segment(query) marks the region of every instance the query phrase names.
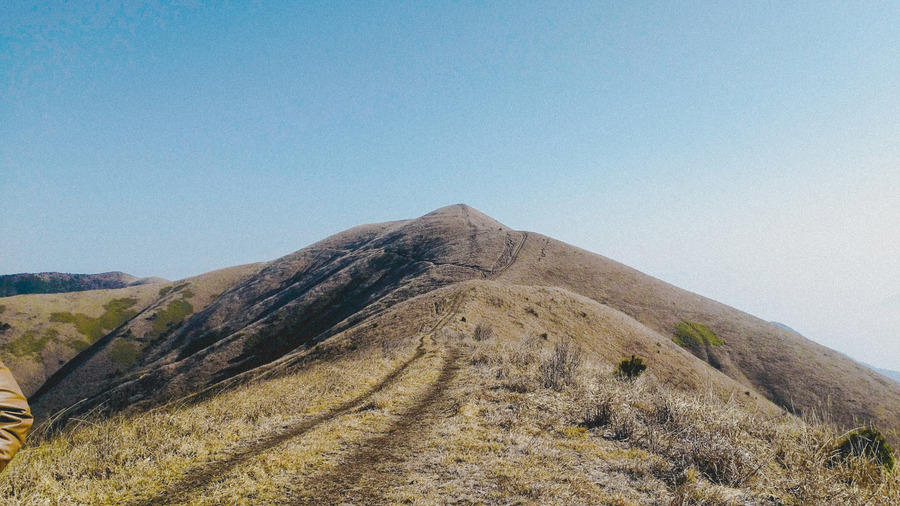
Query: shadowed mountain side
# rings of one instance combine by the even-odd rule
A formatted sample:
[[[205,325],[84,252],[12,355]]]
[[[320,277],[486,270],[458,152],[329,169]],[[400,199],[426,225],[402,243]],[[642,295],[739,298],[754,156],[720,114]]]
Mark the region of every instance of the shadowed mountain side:
[[[900,386],[858,364],[839,353],[817,344],[793,332],[720,303],[676,287],[609,259],[538,234],[530,234],[517,260],[499,279],[511,283],[556,286],[581,294],[624,313],[662,335],[672,338],[677,325],[684,321],[702,323],[725,341],[724,346],[701,349],[698,355],[730,377],[760,392],[777,404],[795,413],[818,412],[846,427],[871,420],[883,428],[900,429]]]
[[[125,381],[129,392],[127,404],[156,396],[165,398],[190,393],[174,385],[190,385],[194,390],[271,362],[299,347],[307,347],[407,299],[455,282],[486,277],[512,259],[511,251],[523,236],[466,206],[449,206],[414,220],[362,226],[343,232],[271,263],[167,335],[143,342],[139,357],[131,367],[117,370],[116,378],[109,375],[119,343],[130,339],[125,328],[102,343],[84,363],[60,376],[31,400],[37,415],[47,415],[80,399],[94,396]]]
[[[59,383],[71,377],[64,394],[70,396],[64,403],[76,402],[84,397],[81,391],[88,390],[93,386],[79,385],[79,381],[97,383],[102,381],[111,383],[122,381],[123,373],[137,364],[143,351],[179,327],[191,315],[205,307],[248,275],[259,271],[265,264],[251,264],[218,270],[162,286],[137,286],[110,292],[130,294],[137,290],[152,291],[146,302],[134,307],[127,320],[105,332],[92,344],[56,370],[29,398],[33,406],[48,392],[59,392]],[[79,308],[86,301],[92,300],[104,291],[93,291],[67,294],[34,296],[27,297],[64,297],[70,300],[71,307]]]

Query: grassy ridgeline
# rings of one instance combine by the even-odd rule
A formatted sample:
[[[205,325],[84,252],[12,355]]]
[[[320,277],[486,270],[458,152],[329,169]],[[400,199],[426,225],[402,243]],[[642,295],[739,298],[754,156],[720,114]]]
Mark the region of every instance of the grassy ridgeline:
[[[446,502],[464,500],[489,503],[592,504],[715,504],[774,501],[783,504],[900,504],[900,479],[864,458],[835,462],[830,457],[839,435],[829,426],[788,416],[768,417],[717,396],[680,393],[656,382],[651,369],[635,382],[618,380],[611,369],[593,364],[570,342],[527,335],[514,339],[480,335],[476,341],[465,323],[444,331],[386,387],[357,408],[325,421],[300,436],[254,454],[252,448],[267,434],[321,415],[358,396],[415,356],[415,338],[399,342],[375,341],[334,358],[311,363],[293,374],[239,387],[198,403],[103,420],[83,420],[59,434],[38,434],[0,478],[0,503],[121,503],[138,497],[174,495],[201,504],[283,501],[315,494],[358,455],[353,449],[394,430],[439,378],[438,372],[455,349],[457,369],[431,412],[420,413],[407,432],[386,439],[398,461],[365,485],[388,502]],[[211,485],[179,490],[180,479],[198,469],[233,458],[236,452],[244,452],[240,465],[224,466]]]

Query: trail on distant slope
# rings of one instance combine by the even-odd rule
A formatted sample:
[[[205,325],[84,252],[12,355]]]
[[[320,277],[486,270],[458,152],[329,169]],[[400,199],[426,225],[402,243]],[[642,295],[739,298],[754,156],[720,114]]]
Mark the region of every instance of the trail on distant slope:
[[[438,421],[443,410],[442,400],[459,367],[459,350],[451,347],[444,360],[438,377],[412,407],[402,413],[400,418],[382,435],[362,442],[356,452],[325,475],[309,477],[303,490],[311,490],[306,497],[296,499],[293,504],[303,505],[312,504],[377,504],[387,502],[383,495],[402,476],[398,468],[414,448],[422,433],[428,432],[422,428]]]
[[[447,311],[429,331],[423,333],[414,355],[401,364],[380,382],[362,394],[316,416],[296,422],[292,425],[284,426],[253,439],[241,441],[235,445],[236,449],[221,459],[210,462],[188,471],[180,480],[149,498],[136,500],[128,503],[133,506],[150,506],[183,502],[189,498],[196,490],[204,488],[240,464],[289,440],[299,437],[325,422],[331,419],[353,412],[370,398],[393,384],[413,363],[425,355],[425,341],[427,337],[435,335],[456,313],[462,301],[462,293],[457,293],[453,298]]]
[[[491,268],[489,274],[489,278],[496,278],[512,265],[517,259],[528,237],[528,233],[523,231],[521,239],[517,242],[513,241],[511,237],[507,236],[507,244],[504,251]]]

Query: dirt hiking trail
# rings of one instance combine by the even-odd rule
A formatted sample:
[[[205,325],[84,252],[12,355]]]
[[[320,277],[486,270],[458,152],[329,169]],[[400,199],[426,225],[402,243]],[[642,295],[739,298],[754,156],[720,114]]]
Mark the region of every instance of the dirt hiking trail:
[[[177,481],[151,497],[136,499],[126,504],[133,506],[149,506],[185,503],[192,496],[219,480],[234,468],[254,457],[287,441],[301,436],[327,421],[359,410],[371,397],[388,388],[415,362],[425,356],[427,340],[435,346],[437,334],[457,313],[463,299],[462,293],[457,293],[451,300],[448,309],[430,330],[423,333],[414,354],[392,371],[381,381],[360,395],[345,402],[323,413],[279,428],[254,438],[237,442],[231,451],[219,459],[208,462],[191,469]],[[453,370],[447,370],[449,365],[455,363],[455,352],[451,352],[451,360],[446,360],[439,379],[427,392],[425,398],[413,407],[409,416],[413,417],[409,423],[410,426],[418,415],[412,411],[422,412],[444,389],[437,386],[453,375]],[[408,416],[404,415],[399,424],[405,427],[402,423]]]
[[[438,422],[451,403],[445,394],[459,367],[459,351],[451,347],[444,359],[439,376],[416,402],[400,416],[388,431],[377,437],[362,442],[356,452],[325,475],[309,477],[305,490],[311,491],[306,497],[295,500],[292,504],[304,505],[315,504],[355,504],[368,505],[386,503],[385,494],[402,476],[399,466],[412,451],[423,433],[428,433],[423,428]]]

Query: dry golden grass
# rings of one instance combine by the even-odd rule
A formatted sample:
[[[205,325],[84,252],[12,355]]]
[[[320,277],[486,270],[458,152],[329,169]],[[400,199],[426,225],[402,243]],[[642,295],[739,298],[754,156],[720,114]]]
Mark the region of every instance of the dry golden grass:
[[[281,425],[316,415],[360,394],[406,358],[400,352],[385,357],[379,354],[352,354],[337,361],[319,363],[297,374],[235,389],[193,406],[172,406],[132,417],[116,417],[106,420],[81,419],[60,434],[34,434],[28,447],[21,451],[0,480],[0,504],[119,504],[163,491],[195,466],[221,459],[242,444],[252,443],[261,433],[278,429]],[[402,351],[409,355],[412,347]]]
[[[437,331],[403,332],[384,324],[367,332],[342,334],[323,346],[345,351],[308,362],[288,375],[241,385],[200,402],[107,419],[82,419],[58,434],[37,434],[0,478],[0,504],[314,504],[342,502],[358,504],[783,504],[900,504],[900,475],[888,473],[862,459],[834,463],[829,459],[840,433],[820,422],[773,414],[741,397],[723,398],[720,386],[689,394],[661,381],[664,364],[657,359],[638,381],[616,380],[612,367],[623,355],[605,356],[617,349],[586,349],[586,341],[559,335],[553,322],[599,318],[561,299],[560,291],[547,291],[556,306],[531,289],[527,300],[513,288],[491,289],[477,283],[462,287],[464,303],[449,290],[419,300],[416,305],[435,308],[426,316],[418,315],[414,327]],[[545,319],[524,319],[521,327],[509,323],[511,316],[525,311],[510,301],[522,300]],[[458,311],[450,319],[438,307]]]

